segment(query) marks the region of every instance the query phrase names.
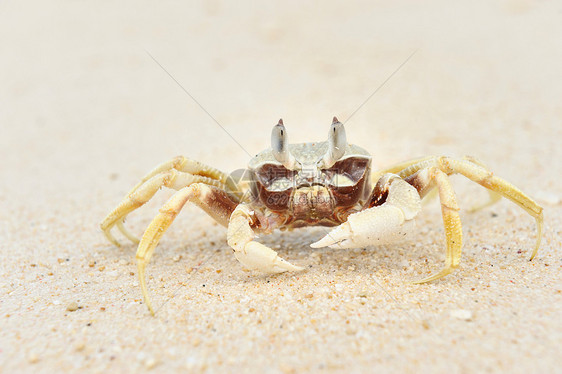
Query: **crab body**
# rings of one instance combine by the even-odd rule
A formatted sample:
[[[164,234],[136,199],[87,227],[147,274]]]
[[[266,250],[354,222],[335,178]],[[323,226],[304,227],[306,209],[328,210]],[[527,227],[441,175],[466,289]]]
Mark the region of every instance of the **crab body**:
[[[343,124],[335,118],[330,127],[327,141],[315,143],[289,144],[282,119],[272,130],[271,147],[252,158],[243,176],[228,175],[214,168],[181,156],[158,166],[143,178],[102,222],[101,228],[112,243],[120,245],[110,232],[115,226],[131,241],[138,243],[136,258],[142,294],[149,310],[153,313],[146,285],[145,269],[161,237],[187,202],[196,204],[217,221],[227,227],[227,241],[235,256],[245,267],[267,273],[303,270],[278,256],[276,252],[255,240],[258,233],[266,234],[278,229],[283,230],[309,226],[321,226],[332,227],[328,233],[310,247],[353,248],[391,243],[402,238],[413,229],[415,216],[421,211],[421,199],[434,189],[438,190],[446,236],[446,264],[440,271],[415,283],[424,283],[439,279],[450,273],[459,265],[462,247],[462,229],[456,197],[449,180],[451,174],[460,174],[488,189],[491,199],[479,209],[505,197],[517,204],[535,218],[538,231],[536,243],[530,259],[537,253],[541,240],[543,220],[542,207],[516,187],[491,173],[483,163],[471,157],[458,159],[442,156],[430,156],[401,163],[375,173],[371,173],[371,155],[361,147],[348,144]],[[163,186],[177,191],[160,210],[139,240],[125,229],[123,222],[127,215],[148,201]]]
[[[371,157],[364,149],[353,145],[348,145],[343,156],[335,164],[328,168],[324,168],[317,162],[327,153],[328,142],[294,144],[289,146],[290,153],[294,156],[299,169],[291,170],[275,159],[272,149],[265,150],[252,159],[248,166],[251,177],[251,205],[256,209],[264,209],[266,213],[278,216],[279,227],[288,229],[309,226],[335,226],[344,222],[349,215],[362,209],[371,193],[370,175],[371,171]]]

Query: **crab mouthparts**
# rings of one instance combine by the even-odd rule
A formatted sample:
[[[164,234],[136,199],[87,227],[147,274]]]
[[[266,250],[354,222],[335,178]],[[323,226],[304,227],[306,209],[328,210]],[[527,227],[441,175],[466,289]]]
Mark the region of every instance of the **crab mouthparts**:
[[[326,183],[325,177],[320,168],[315,165],[303,165],[302,169],[298,173],[295,179],[295,183],[297,187],[310,187],[316,185],[325,185]]]

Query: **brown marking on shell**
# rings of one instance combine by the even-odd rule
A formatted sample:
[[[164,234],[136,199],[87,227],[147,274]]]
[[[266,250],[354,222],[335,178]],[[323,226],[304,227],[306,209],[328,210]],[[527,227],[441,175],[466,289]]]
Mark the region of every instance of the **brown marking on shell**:
[[[291,201],[292,205],[291,206],[294,218],[298,220],[299,219],[315,221],[331,217],[335,207],[335,203],[327,188],[320,186],[313,186],[296,190]]]
[[[365,205],[364,208],[370,208],[375,206],[379,206],[385,203],[388,197],[390,184],[396,179],[400,179],[400,177],[396,175],[392,174],[385,174],[378,180]]]
[[[354,157],[352,157],[338,161],[330,168],[326,170],[326,174],[330,176],[334,174],[340,174],[344,175],[356,183],[349,186],[336,186],[330,185],[330,191],[335,201],[335,205],[339,207],[349,207],[354,205],[360,201],[365,199],[368,195],[370,191],[370,182],[368,178],[370,174],[370,159]]]
[[[289,205],[293,191],[293,184],[292,180],[297,172],[285,168],[284,166],[275,164],[264,164],[257,169],[253,175],[254,182],[253,191],[255,198],[269,209],[273,211],[286,211],[289,207]],[[276,190],[272,190],[274,182],[280,179],[287,180]]]
[[[258,197],[259,201],[265,205],[269,209],[273,211],[285,211],[289,209],[289,205],[293,191],[292,188],[282,191],[269,191],[262,185],[258,183],[257,185]]]
[[[332,227],[337,226],[343,222],[339,221],[335,221],[332,219],[324,218],[326,219],[314,220],[309,219],[305,220],[294,220],[287,222],[285,226],[290,230],[292,229],[306,227],[315,226]]]
[[[315,180],[314,173],[310,179],[296,171],[287,169],[280,164],[266,163],[257,168],[253,173],[254,186],[253,187],[254,205],[257,209],[261,205],[270,210],[287,216],[287,223],[293,227],[323,225],[331,226],[343,222],[349,214],[358,211],[357,207],[365,204],[370,193],[370,158],[364,157],[349,157],[337,162],[330,168],[322,170],[320,179]],[[349,185],[337,185],[332,182],[332,178],[341,176],[349,180]],[[305,181],[310,185],[297,187],[298,183]],[[301,182],[295,179],[301,177]]]
[[[292,145],[298,152],[303,169],[293,170],[287,168],[271,159],[270,153],[264,152],[257,156],[249,165],[249,169],[252,173],[252,206],[255,210],[272,213],[278,216],[274,224],[279,228],[292,228],[308,226],[334,226],[343,223],[350,214],[360,211],[365,204],[371,192],[370,176],[371,164],[371,157],[358,147],[348,146],[350,151],[356,152],[356,155],[350,155],[341,159],[329,168],[314,171],[314,166],[327,147],[325,141],[317,146],[313,143],[307,143]]]

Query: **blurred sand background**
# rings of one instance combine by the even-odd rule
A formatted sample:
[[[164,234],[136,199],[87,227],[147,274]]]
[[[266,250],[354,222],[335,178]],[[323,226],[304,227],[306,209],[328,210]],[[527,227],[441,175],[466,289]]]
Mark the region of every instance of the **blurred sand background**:
[[[562,318],[561,244],[562,102],[562,3],[558,1],[304,2],[209,2],[6,1],[0,5],[0,372],[228,372],[284,373],[313,372],[561,372]],[[307,267],[305,272],[267,277],[243,270],[226,245],[225,230],[192,205],[184,210],[162,240],[149,267],[149,288],[158,314],[152,318],[142,302],[131,243],[117,249],[104,239],[98,224],[136,182],[155,165],[181,153],[229,172],[244,167],[251,155],[269,146],[270,128],[283,116],[292,143],[325,139],[332,115],[347,119],[414,51],[418,51],[346,124],[348,140],[373,152],[375,168],[427,154],[472,155],[484,160],[491,169],[537,199],[545,208],[544,242],[535,261],[527,261],[535,239],[535,220],[508,200],[474,214],[462,213],[466,245],[459,270],[440,281],[421,286],[408,283],[441,268],[444,257],[443,229],[438,204],[432,201],[418,218],[418,230],[410,242],[363,250],[310,249],[308,244],[323,235],[321,228],[278,233],[262,240],[292,262]],[[164,190],[125,223],[139,235],[172,192]],[[457,176],[453,181],[464,209],[486,198],[485,190]],[[148,52],[224,127],[224,131],[150,58]]]

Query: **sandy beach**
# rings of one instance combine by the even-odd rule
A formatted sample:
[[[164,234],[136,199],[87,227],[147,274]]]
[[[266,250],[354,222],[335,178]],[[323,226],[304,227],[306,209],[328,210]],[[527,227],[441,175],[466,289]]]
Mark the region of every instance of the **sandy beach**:
[[[0,2],[0,368],[1,373],[108,372],[325,373],[483,373],[561,373],[562,315],[562,184],[562,5],[557,1],[434,2],[271,2],[266,5],[215,0],[199,2]],[[142,300],[135,259],[136,246],[114,232],[124,246],[117,248],[107,241],[98,225],[149,169],[180,154],[229,172],[244,168],[252,156],[270,146],[271,127],[282,117],[292,143],[326,140],[333,115],[345,121],[348,141],[371,151],[376,170],[414,157],[430,155],[474,156],[536,200],[544,209],[544,237],[536,259],[528,261],[537,235],[534,219],[508,199],[470,215],[468,208],[488,198],[485,189],[461,176],[451,177],[461,209],[465,244],[460,266],[453,274],[433,283],[418,285],[411,282],[438,271],[445,262],[444,231],[438,199],[425,205],[410,239],[396,244],[351,250],[313,249],[308,245],[326,234],[322,227],[263,235],[259,240],[305,271],[268,276],[243,269],[226,243],[226,230],[194,205],[187,205],[161,240],[147,269],[149,290],[157,315],[151,316]],[[125,226],[139,237],[173,192],[165,189],[126,219]]]

